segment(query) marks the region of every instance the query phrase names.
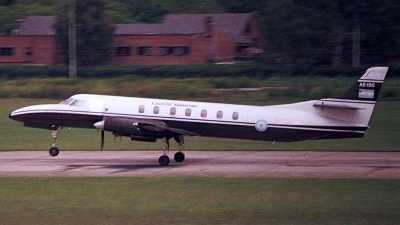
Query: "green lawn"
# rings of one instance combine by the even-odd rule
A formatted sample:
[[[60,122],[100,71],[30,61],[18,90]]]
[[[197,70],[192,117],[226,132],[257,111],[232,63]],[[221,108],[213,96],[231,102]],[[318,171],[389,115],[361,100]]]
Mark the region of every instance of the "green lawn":
[[[157,224],[316,224],[399,224],[400,180],[297,179],[248,179],[226,178],[184,178],[0,178],[0,212],[1,224]]]

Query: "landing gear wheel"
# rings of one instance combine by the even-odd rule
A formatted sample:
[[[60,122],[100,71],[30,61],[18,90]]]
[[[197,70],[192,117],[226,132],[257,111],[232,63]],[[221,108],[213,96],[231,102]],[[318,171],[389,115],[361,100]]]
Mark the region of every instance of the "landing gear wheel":
[[[177,152],[174,156],[174,160],[177,162],[183,162],[185,158],[185,155],[181,152]]]
[[[54,157],[58,155],[59,153],[59,149],[56,147],[52,147],[51,149],[50,147],[49,154]]]
[[[170,162],[170,160],[168,156],[166,155],[162,155],[159,159],[159,164],[162,166],[167,166]]]

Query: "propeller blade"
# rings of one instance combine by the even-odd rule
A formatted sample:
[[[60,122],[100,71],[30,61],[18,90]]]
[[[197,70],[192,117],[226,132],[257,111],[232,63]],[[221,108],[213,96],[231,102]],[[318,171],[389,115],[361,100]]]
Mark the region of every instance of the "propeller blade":
[[[101,130],[101,152],[103,150],[104,144],[104,130]]]

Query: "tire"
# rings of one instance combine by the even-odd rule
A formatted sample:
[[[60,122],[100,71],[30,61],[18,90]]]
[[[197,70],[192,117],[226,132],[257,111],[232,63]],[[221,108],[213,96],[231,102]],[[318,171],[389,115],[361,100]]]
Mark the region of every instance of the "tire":
[[[170,162],[170,160],[168,156],[164,155],[160,157],[159,160],[159,164],[162,166],[167,166]]]
[[[177,162],[183,162],[185,158],[185,155],[181,152],[177,152],[174,156],[174,160]]]
[[[49,154],[54,157],[58,155],[59,153],[59,149],[56,147],[52,147],[51,149],[50,147]]]

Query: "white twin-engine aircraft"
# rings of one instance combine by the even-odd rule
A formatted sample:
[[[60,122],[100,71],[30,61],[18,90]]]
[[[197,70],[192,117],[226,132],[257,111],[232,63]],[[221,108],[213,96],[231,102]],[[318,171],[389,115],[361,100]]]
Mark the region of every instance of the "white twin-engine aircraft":
[[[387,67],[372,67],[353,85],[345,92],[335,97],[281,105],[263,106],[256,106],[187,101],[125,97],[87,94],[81,94],[75,95],[59,104],[35,105],[21,108],[12,112],[9,117],[14,120],[22,122],[28,127],[48,129],[53,131],[53,146],[49,149],[50,156],[56,156],[60,153],[57,147],[57,132],[60,127],[95,128],[101,130],[101,148],[103,148],[104,140],[104,131],[109,131],[118,136],[129,136],[131,140],[154,142],[160,138],[164,147],[164,153],[159,159],[160,165],[165,166],[169,164],[170,160],[168,156],[169,146],[169,139],[174,138],[179,145],[179,150],[174,156],[175,161],[182,162],[185,157],[182,152],[184,144],[184,136],[200,136],[283,142],[289,142],[318,139],[355,138],[364,136],[380,90],[388,69]]]

